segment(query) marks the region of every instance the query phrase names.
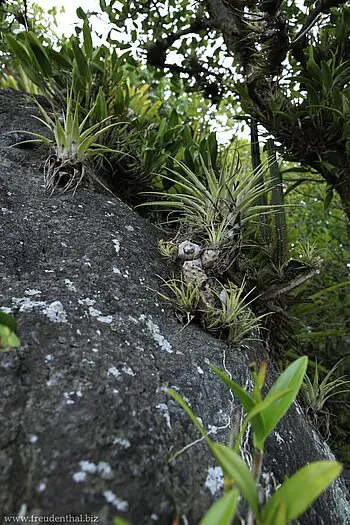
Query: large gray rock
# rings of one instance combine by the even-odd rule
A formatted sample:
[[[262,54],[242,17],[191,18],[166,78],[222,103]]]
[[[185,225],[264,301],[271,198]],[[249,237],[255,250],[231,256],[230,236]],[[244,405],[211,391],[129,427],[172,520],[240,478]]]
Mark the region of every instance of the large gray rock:
[[[84,187],[75,196],[55,194],[51,199],[43,194],[43,177],[40,165],[47,152],[43,149],[6,149],[15,140],[7,131],[39,126],[29,116],[34,110],[22,96],[8,91],[0,93],[0,305],[15,314],[22,344],[19,350],[0,355],[0,511],[3,515],[36,513],[44,515],[86,514],[98,516],[102,524],[111,524],[114,516],[123,515],[137,525],[170,524],[177,513],[195,525],[222,488],[221,472],[185,414],[164,392],[164,387],[172,386],[189,400],[193,409],[218,441],[226,442],[239,409],[227,390],[208,368],[209,362],[228,369],[235,380],[246,386],[250,384],[248,364],[264,355],[260,346],[232,348],[193,325],[182,328],[168,307],[161,303],[153,289],[159,289],[159,275],[167,277],[169,270],[157,253],[156,244],[161,232],[116,198]],[[262,477],[265,491],[269,491],[306,462],[333,457],[326,444],[308,424],[295,406],[269,441]],[[337,525],[350,523],[350,513],[345,485],[339,479],[317,502],[314,507],[300,522],[309,525]],[[191,442],[190,447],[172,461],[168,459]]]

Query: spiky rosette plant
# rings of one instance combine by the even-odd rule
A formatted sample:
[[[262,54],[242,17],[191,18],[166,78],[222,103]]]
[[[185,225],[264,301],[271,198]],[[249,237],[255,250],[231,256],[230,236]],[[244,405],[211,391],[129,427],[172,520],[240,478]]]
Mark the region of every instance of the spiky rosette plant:
[[[67,98],[66,110],[60,114],[54,110],[52,118],[38,102],[37,103],[41,116],[32,116],[47,127],[52,137],[37,133],[26,131],[20,132],[33,136],[28,140],[20,143],[35,142],[44,144],[50,147],[51,151],[44,165],[44,174],[45,190],[51,195],[57,187],[61,187],[63,192],[71,190],[75,192],[86,176],[96,178],[93,173],[92,166],[93,161],[115,151],[115,150],[98,142],[102,135],[119,124],[125,124],[120,122],[111,123],[111,117],[106,117],[88,128],[89,119],[95,108],[95,104],[82,120],[80,116],[79,100],[73,101],[72,93]],[[129,155],[124,152],[118,151],[121,155]]]
[[[161,179],[172,184],[172,189],[168,192],[154,191],[144,192],[148,195],[157,195],[160,199],[142,204],[145,206],[160,207],[176,211],[176,215],[171,216],[171,221],[187,225],[190,230],[201,233],[203,237],[214,241],[219,248],[230,242],[230,233],[236,225],[243,226],[250,220],[262,213],[271,213],[272,205],[258,205],[259,197],[266,193],[269,189],[266,185],[261,183],[261,170],[250,172],[237,168],[237,164],[227,156],[219,172],[214,169],[210,162],[206,163],[200,154],[201,173],[197,174],[181,161],[175,159],[176,169],[168,169],[169,175],[159,175]]]

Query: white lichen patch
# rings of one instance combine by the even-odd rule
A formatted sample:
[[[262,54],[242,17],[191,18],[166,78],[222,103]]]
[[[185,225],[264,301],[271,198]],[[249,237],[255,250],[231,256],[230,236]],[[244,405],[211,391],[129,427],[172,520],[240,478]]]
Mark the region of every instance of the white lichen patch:
[[[110,324],[111,324],[113,320],[113,316],[111,315],[106,315],[102,314],[102,312],[97,309],[90,306],[89,308],[89,312],[90,316],[94,317],[99,321],[103,323]]]
[[[156,408],[161,411],[166,421],[167,426],[171,431],[171,424],[170,415],[168,407],[165,403],[161,403],[157,405],[156,404]]]
[[[77,290],[74,284],[71,280],[67,279],[65,279],[64,282],[69,291],[73,292],[77,292]]]
[[[125,228],[126,229],[131,232],[135,231],[133,226],[131,225],[126,225]]]
[[[97,470],[97,466],[94,463],[87,460],[84,460],[79,462],[79,465],[82,471],[87,473],[94,474],[95,474]]]
[[[205,482],[205,486],[209,489],[212,495],[213,496],[220,492],[223,488],[224,484],[224,478],[222,469],[218,466],[214,466],[216,467],[209,467],[207,477]]]
[[[56,323],[67,323],[67,315],[61,302],[59,301],[55,301],[49,304],[45,301],[40,301],[32,300],[27,297],[22,298],[12,298],[12,302],[14,306],[18,308],[20,313],[28,313],[34,310],[38,310],[46,316],[51,322]]]
[[[116,267],[113,267],[113,273],[118,274],[116,275],[121,275],[121,271]]]
[[[82,482],[86,480],[87,476],[88,475],[84,472],[77,472],[73,474],[73,480],[78,483],[78,482]]]
[[[13,214],[13,211],[8,209],[4,207],[2,207],[1,210],[4,215],[9,214]]]
[[[78,391],[64,392],[63,395],[66,400],[67,400],[66,403],[69,404],[74,404],[75,402],[75,400],[71,398],[73,397],[73,398],[77,397],[81,398],[82,397],[82,393],[79,389]]]
[[[103,494],[107,502],[114,506],[117,510],[126,512],[129,508],[129,506],[128,502],[119,498],[111,491],[104,491]]]
[[[19,312],[22,313],[28,313],[33,311],[34,310],[40,310],[38,309],[44,310],[47,305],[48,304],[44,301],[38,301],[32,300],[26,297],[24,298],[18,298],[14,297],[13,299],[12,297],[12,302],[15,306],[19,308]]]
[[[97,302],[95,301],[97,300],[91,299],[87,297],[87,298],[82,299],[78,299],[78,303],[81,305],[92,306]]]
[[[172,347],[171,345],[161,333],[160,330],[159,326],[153,322],[150,318],[146,320],[145,314],[141,314],[139,318],[140,321],[146,321],[146,325],[154,340],[161,349],[166,351],[168,353],[173,353]]]
[[[25,295],[30,296],[40,295],[42,292],[39,290],[33,289],[29,289],[24,292]]]
[[[108,462],[100,461],[97,465],[97,472],[102,479],[109,480],[113,478],[113,472],[111,467]]]
[[[81,470],[73,475],[73,479],[77,481],[83,481],[87,478],[87,474],[97,475],[103,479],[108,480],[113,479],[113,472],[111,466],[106,461],[101,461],[97,464],[94,463],[87,460],[83,460],[79,462],[79,464]]]
[[[113,443],[114,445],[118,445],[123,448],[126,449],[130,448],[131,444],[129,440],[124,438],[119,437],[115,437],[117,438],[114,438]]]
[[[116,378],[118,378],[121,374],[116,367],[113,366],[108,369],[107,376],[109,376],[111,375],[115,377]]]
[[[0,307],[0,311],[7,314],[11,314],[12,313],[12,309],[8,307]]]
[[[132,376],[132,377],[136,375],[135,374],[131,368],[125,365],[122,367],[122,371],[126,374]]]
[[[112,238],[112,242],[114,245],[115,250],[117,255],[119,254],[120,250],[120,241],[118,239],[114,238],[113,240]]]
[[[67,323],[67,315],[61,302],[59,301],[54,301],[44,309],[43,313],[47,316],[50,321],[54,323]]]

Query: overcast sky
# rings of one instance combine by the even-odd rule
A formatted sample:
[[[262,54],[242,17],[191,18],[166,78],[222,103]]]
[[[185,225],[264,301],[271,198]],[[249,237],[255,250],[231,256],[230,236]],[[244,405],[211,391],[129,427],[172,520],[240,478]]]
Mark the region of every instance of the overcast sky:
[[[74,24],[78,19],[76,15],[76,8],[81,7],[86,11],[94,11],[92,10],[100,11],[99,2],[98,0],[60,0],[56,1],[52,0],[35,0],[35,2],[46,10],[55,6],[59,9],[63,6],[65,10],[65,13],[59,14],[57,17],[59,25],[58,33],[63,33],[68,36],[74,32]],[[94,27],[99,32],[107,33],[108,31],[107,24],[105,24],[101,21],[94,21]]]

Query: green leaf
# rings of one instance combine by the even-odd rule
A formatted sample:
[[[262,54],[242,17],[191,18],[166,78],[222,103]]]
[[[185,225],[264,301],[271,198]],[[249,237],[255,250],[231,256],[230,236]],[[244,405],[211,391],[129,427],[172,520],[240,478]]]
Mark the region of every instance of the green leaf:
[[[53,49],[49,47],[47,50],[47,53],[50,60],[55,63],[58,67],[58,68],[62,68],[70,71],[72,67],[71,61],[70,60],[68,56],[64,56],[62,52],[60,53]]]
[[[20,346],[20,341],[19,339],[13,331],[7,326],[0,324],[0,352],[6,352],[10,350],[12,348],[16,348]]]
[[[119,517],[118,517],[114,519],[113,524],[114,525],[131,525],[130,522],[123,519]]]
[[[5,35],[6,40],[11,50],[17,58],[21,61],[22,65],[24,64],[28,66],[31,66],[31,58],[24,44],[17,39],[14,38],[10,35]]]
[[[232,489],[213,504],[202,519],[199,525],[231,525],[236,512],[238,502],[239,492],[237,489]]]
[[[117,89],[117,92],[114,101],[114,110],[118,116],[119,115],[122,114],[125,108],[125,103],[124,99],[123,90],[121,86]]]
[[[342,470],[342,465],[334,461],[318,461],[303,467],[290,478],[285,481],[269,500],[262,510],[262,521],[263,525],[276,525],[275,519],[276,509],[282,504],[286,507],[287,523],[298,518],[302,514],[310,507],[314,500],[318,498],[321,494],[340,474]]]
[[[265,401],[278,392],[289,390],[283,397],[275,402],[264,410],[265,434],[267,437],[271,433],[290,407],[297,395],[301,386],[307,368],[308,358],[304,355],[292,363],[277,380],[273,385],[265,398]]]
[[[225,374],[221,370],[211,364],[210,367],[222,380],[232,391],[236,395],[240,401],[245,411],[248,415],[257,405],[253,399],[244,389],[234,382]],[[254,431],[254,438],[257,438],[260,442],[264,439],[265,433],[265,429],[264,420],[261,414],[258,412],[251,420],[251,424]]]
[[[83,28],[83,32],[84,48],[86,57],[90,60],[92,59],[93,49],[91,30],[87,19],[84,20]]]
[[[106,99],[103,91],[102,87],[100,87],[95,102],[93,112],[95,114],[97,122],[99,122],[107,118],[108,114]]]
[[[27,40],[34,54],[38,64],[42,72],[46,78],[51,78],[53,73],[51,63],[48,56],[46,51],[37,37],[32,32],[28,31],[26,35]]]
[[[7,326],[10,330],[14,332],[16,329],[16,319],[12,316],[4,312],[0,311],[0,325],[2,325]]]
[[[87,20],[87,16],[83,9],[80,7],[79,7],[76,9],[76,13],[78,18],[83,20],[85,21]]]
[[[229,475],[237,486],[245,499],[253,510],[256,517],[259,515],[259,507],[257,487],[254,479],[248,467],[241,457],[234,451],[225,445],[213,443],[211,447],[212,451],[222,468],[225,474]]]
[[[73,38],[71,43],[74,54],[75,59],[79,73],[82,78],[83,79],[87,78],[87,74],[89,70],[87,62],[80,48],[75,39],[74,40]]]

